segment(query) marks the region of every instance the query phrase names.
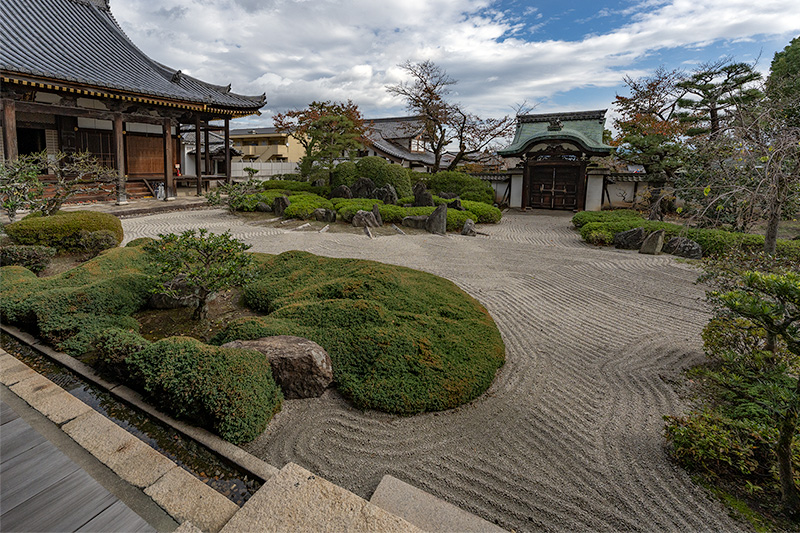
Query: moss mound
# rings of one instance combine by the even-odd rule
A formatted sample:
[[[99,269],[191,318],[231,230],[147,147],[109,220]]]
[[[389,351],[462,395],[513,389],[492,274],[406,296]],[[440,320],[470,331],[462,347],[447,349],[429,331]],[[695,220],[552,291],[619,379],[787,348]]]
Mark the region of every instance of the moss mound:
[[[257,280],[245,287],[244,298],[249,306],[269,316],[237,320],[211,341],[218,345],[234,339],[252,339],[268,335],[290,334],[308,338],[323,346],[331,357],[338,388],[360,408],[373,408],[393,413],[408,414],[453,408],[477,397],[489,387],[497,370],[504,362],[504,345],[495,324],[485,309],[451,282],[424,272],[369,261],[325,258],[297,251],[280,254],[267,260],[260,269]]]
[[[85,234],[105,230],[113,234],[118,245],[123,239],[123,231],[121,221],[115,216],[105,213],[89,211],[71,211],[69,212],[59,212],[51,216],[29,216],[17,222],[8,225],[4,228],[9,237],[17,244],[50,246],[60,251],[82,251],[84,244]]]

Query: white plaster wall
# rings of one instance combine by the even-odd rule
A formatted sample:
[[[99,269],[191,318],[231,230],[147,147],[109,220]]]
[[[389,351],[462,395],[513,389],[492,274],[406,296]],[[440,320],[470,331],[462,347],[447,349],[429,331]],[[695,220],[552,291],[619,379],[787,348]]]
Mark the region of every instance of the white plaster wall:
[[[587,211],[601,211],[603,204],[603,175],[598,176],[590,175],[587,180],[586,191],[586,200],[584,209]]]

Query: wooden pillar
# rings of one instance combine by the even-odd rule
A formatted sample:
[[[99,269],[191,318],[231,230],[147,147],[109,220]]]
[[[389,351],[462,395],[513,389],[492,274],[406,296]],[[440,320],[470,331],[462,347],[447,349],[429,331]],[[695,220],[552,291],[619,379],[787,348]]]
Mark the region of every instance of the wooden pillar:
[[[119,112],[113,115],[113,134],[115,150],[115,160],[117,169],[116,198],[116,205],[124,205],[128,203],[126,188],[126,184],[125,151],[125,145],[123,129],[123,117]]]
[[[197,196],[202,196],[202,183],[201,160],[202,139],[201,130],[201,121],[198,115],[195,118],[195,135],[196,141],[195,143],[196,147],[195,160],[197,180],[196,183],[196,192]]]
[[[3,102],[3,112],[4,116],[3,125],[3,133],[5,156],[6,161],[15,160],[18,156],[18,145],[16,121],[15,102],[6,98]]]
[[[209,124],[207,120],[206,124],[206,128],[204,132],[205,161],[205,169],[206,173],[212,175],[216,174],[215,169],[212,170],[211,162],[210,147],[210,141]]]
[[[230,141],[230,130],[229,128],[230,122],[227,117],[224,122],[224,139],[225,157],[225,161],[226,183],[231,183],[231,164],[230,149],[229,145]]]
[[[529,198],[529,189],[531,177],[532,169],[529,162],[526,157],[524,164],[523,178],[522,187],[521,209],[524,211],[528,206]]]
[[[165,119],[163,123],[164,149],[165,179],[165,200],[175,199],[176,195],[174,175],[174,164],[172,132],[171,134],[172,123],[171,119]]]

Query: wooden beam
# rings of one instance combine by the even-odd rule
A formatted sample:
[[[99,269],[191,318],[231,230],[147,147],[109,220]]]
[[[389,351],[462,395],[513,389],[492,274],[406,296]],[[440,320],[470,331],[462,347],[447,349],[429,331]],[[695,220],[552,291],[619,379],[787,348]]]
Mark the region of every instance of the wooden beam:
[[[16,101],[7,99],[3,101],[3,115],[4,117],[3,124],[4,154],[7,161],[15,160],[18,156],[18,145],[16,119]]]
[[[76,107],[65,106],[32,102],[16,102],[17,111],[21,112],[60,115],[64,116],[81,117],[113,121],[115,115],[120,114],[116,112]],[[130,123],[132,122],[159,125],[164,121],[163,117],[157,117],[150,115],[143,115],[132,113],[121,113],[125,122]]]
[[[196,192],[197,196],[202,196],[202,182],[201,159],[202,138],[201,131],[201,121],[199,116],[195,116],[195,136],[196,140],[195,145],[195,156],[196,174],[197,178],[196,183]]]
[[[117,196],[116,205],[124,205],[128,203],[126,188],[126,173],[124,152],[125,148],[125,143],[123,129],[123,118],[121,114],[115,114],[113,118],[113,135],[115,150],[115,155],[117,170],[116,194]]]
[[[224,121],[224,139],[225,161],[225,165],[226,183],[231,183],[231,162],[229,144],[230,140],[230,136],[229,119],[226,118]]]
[[[172,128],[172,123],[171,119],[165,119],[163,122],[164,150],[165,178],[165,200],[176,197],[174,177],[173,148],[171,128]]]

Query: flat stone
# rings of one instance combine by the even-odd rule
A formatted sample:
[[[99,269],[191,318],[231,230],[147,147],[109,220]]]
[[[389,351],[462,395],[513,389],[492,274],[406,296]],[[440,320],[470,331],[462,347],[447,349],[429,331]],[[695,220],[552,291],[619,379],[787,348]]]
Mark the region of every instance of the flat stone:
[[[9,387],[14,384],[38,374],[20,361],[0,348],[0,382]]]
[[[18,382],[10,387],[12,391],[34,408],[56,424],[61,424],[79,417],[88,412],[94,412],[91,408],[45,377],[31,370],[35,374],[27,379]]]
[[[639,251],[640,254],[658,255],[662,252],[665,230],[656,230],[658,231],[651,232],[645,239]]]
[[[117,452],[134,446],[138,439],[99,413],[91,411],[64,425],[62,429],[69,436],[103,463],[107,464],[112,457]]]
[[[402,226],[417,229],[424,229],[428,219],[428,217],[424,215],[418,215],[416,216],[407,216],[402,219]]]
[[[700,244],[686,237],[677,236],[672,238],[664,244],[662,251],[667,254],[673,255],[690,259],[702,259],[702,248]]]
[[[378,223],[372,211],[359,210],[354,214],[352,221],[352,225],[355,227],[378,227]]]
[[[203,533],[202,530],[197,527],[190,521],[184,521],[178,528],[174,530],[174,533]]]
[[[371,497],[370,502],[426,531],[491,532],[499,533],[506,531],[496,525],[489,522],[454,505],[389,475],[385,475]]]
[[[239,509],[237,505],[181,468],[177,467],[162,476],[159,480],[143,491],[180,523],[190,521],[196,527],[208,533],[217,533],[236,514]],[[251,528],[240,531],[255,531],[261,528]]]
[[[289,463],[280,472],[261,487],[223,529],[222,533],[237,533],[247,531],[274,532],[316,532],[320,531],[341,532],[356,532],[379,531],[383,533],[404,532],[420,532],[419,528],[348,491],[312,473],[293,463]]]
[[[636,250],[640,249],[643,242],[647,234],[643,227],[641,227],[617,233],[614,236],[613,242],[616,248],[621,249]]]
[[[131,484],[143,489],[153,484],[161,477],[174,468],[179,468],[172,461],[142,441],[137,439],[132,445],[116,450],[105,464],[122,478]]]

